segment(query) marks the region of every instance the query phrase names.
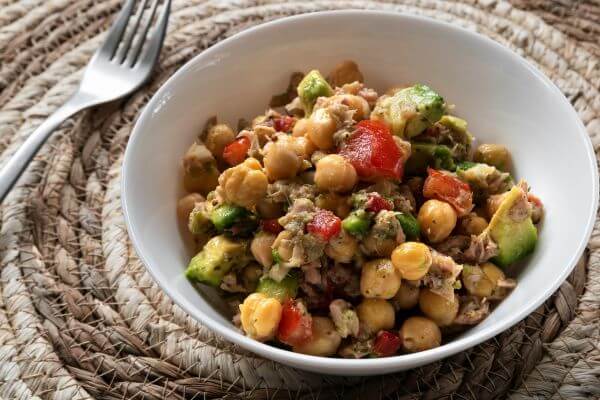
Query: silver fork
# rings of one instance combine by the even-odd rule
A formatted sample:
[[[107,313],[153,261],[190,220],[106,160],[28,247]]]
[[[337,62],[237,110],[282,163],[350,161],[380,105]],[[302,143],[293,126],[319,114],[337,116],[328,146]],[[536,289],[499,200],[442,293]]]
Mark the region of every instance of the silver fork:
[[[87,66],[82,80],[76,92],[35,130],[28,137],[0,171],[0,202],[2,202],[34,156],[56,128],[69,117],[84,109],[121,98],[137,90],[149,77],[158,58],[165,35],[170,8],[171,0],[165,0],[160,15],[156,16],[160,0],[155,0],[147,7],[148,0],[142,0],[133,17],[135,0],[127,0],[108,33],[106,40],[93,56]],[[127,28],[133,15],[132,27],[127,33]],[[152,25],[156,25],[151,31]],[[156,19],[156,24],[152,23]],[[147,19],[142,18],[146,15]]]

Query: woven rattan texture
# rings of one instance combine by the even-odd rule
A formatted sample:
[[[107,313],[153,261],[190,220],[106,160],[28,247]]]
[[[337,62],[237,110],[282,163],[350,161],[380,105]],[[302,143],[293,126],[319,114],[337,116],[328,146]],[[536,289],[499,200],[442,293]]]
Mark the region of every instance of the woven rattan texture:
[[[407,372],[383,377],[353,379],[315,375],[287,368],[249,354],[217,337],[188,316],[167,298],[140,264],[128,239],[121,210],[119,188],[121,159],[134,119],[155,90],[181,65],[207,47],[244,28],[287,15],[334,8],[375,8],[427,15],[483,33],[508,46],[534,63],[562,89],[582,117],[597,151],[600,145],[600,66],[598,55],[600,3],[596,0],[575,2],[553,1],[514,1],[518,8],[505,1],[483,0],[439,1],[435,0],[385,1],[222,1],[176,0],[160,64],[151,83],[126,101],[82,113],[65,123],[31,165],[22,180],[1,208],[0,255],[0,397],[4,399],[72,399],[305,398],[497,399],[509,396],[514,399],[536,398],[577,399],[600,398],[600,227],[598,222],[584,258],[558,292],[526,320],[492,340],[449,359]],[[72,93],[92,52],[98,47],[120,0],[0,0],[0,164],[10,157],[21,141]]]

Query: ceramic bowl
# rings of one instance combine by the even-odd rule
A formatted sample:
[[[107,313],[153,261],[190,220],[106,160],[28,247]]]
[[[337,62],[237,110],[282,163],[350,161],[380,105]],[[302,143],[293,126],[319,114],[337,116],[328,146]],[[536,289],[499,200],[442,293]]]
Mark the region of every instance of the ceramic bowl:
[[[157,92],[139,117],[126,150],[123,166],[122,201],[130,236],[139,256],[157,282],[173,300],[193,317],[227,339],[256,354],[294,367],[331,374],[362,375],[389,373],[430,363],[474,346],[516,324],[543,303],[566,278],[585,248],[595,219],[598,197],[598,178],[594,153],[583,125],[568,101],[551,81],[525,60],[499,44],[475,33],[451,25],[420,17],[385,12],[333,11],[280,19],[242,32],[201,53],[176,72]],[[183,193],[179,166],[182,155],[200,132],[207,118],[214,115],[235,126],[238,118],[250,118],[263,112],[271,96],[286,89],[290,73],[317,68],[326,72],[339,62],[347,59],[356,60],[365,76],[367,85],[381,92],[396,84],[420,82],[429,85],[456,107],[453,113],[468,120],[470,131],[482,142],[502,143],[511,150],[517,178],[526,178],[533,190],[544,202],[546,214],[536,250],[517,274],[518,286],[485,320],[444,345],[424,352],[374,359],[338,359],[303,355],[261,343],[246,337],[232,325],[217,294],[210,288],[197,289],[183,275],[191,254],[182,239],[176,216],[176,202]]]

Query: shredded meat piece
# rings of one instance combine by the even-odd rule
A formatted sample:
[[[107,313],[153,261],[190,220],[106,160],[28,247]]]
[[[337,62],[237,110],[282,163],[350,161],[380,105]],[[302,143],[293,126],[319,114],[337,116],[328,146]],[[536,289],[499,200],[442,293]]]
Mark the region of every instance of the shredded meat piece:
[[[341,347],[338,353],[341,357],[346,358],[350,358],[357,359],[365,357],[373,353],[373,348],[374,342],[373,338],[368,340],[356,340],[347,345]]]
[[[450,257],[433,250],[432,253],[432,264],[428,272],[423,279],[424,286],[430,287],[431,291],[450,300],[454,298],[454,286],[458,276],[462,270],[462,266],[458,264]]]
[[[365,99],[369,105],[372,110],[377,101],[378,95],[376,91],[374,89],[370,88],[363,87],[358,91],[357,95]]]
[[[510,219],[516,222],[523,221],[531,215],[531,206],[528,201],[526,196],[522,196],[518,200],[514,202],[508,213]]]
[[[291,205],[298,199],[304,199],[314,201],[318,191],[314,185],[307,184],[300,182],[285,180],[280,180],[268,185],[267,194],[268,198],[277,203],[281,203]]]
[[[316,102],[314,108],[317,109],[323,108],[327,110],[330,115],[336,120],[338,129],[351,129],[355,123],[353,117],[356,111],[349,108],[344,102],[343,96],[333,96],[331,97],[319,97]]]
[[[330,266],[325,269],[325,274],[327,281],[331,286],[335,293],[348,297],[356,297],[360,295],[360,274],[350,265],[335,263],[334,265]]]
[[[303,271],[306,282],[315,285],[321,285],[322,277],[319,268],[311,267],[302,267],[302,271]]]
[[[230,272],[224,276],[220,286],[222,290],[233,293],[246,293],[248,292],[244,286],[238,282],[238,278],[236,272]]]
[[[497,285],[494,290],[492,294],[489,298],[491,300],[501,300],[507,297],[510,292],[517,284],[516,280],[508,278],[504,278],[497,281]]]
[[[454,321],[455,324],[466,325],[473,325],[482,321],[490,312],[489,302],[484,298],[480,298],[472,296],[461,297],[459,311]]]
[[[310,310],[326,310],[328,307],[332,299],[332,295],[328,289],[328,288],[323,285],[324,284],[318,285],[308,283],[304,277],[301,277],[299,283],[299,287],[304,296],[299,296],[305,300],[307,308]]]
[[[357,337],[359,330],[359,319],[351,304],[341,299],[336,299],[330,303],[329,308],[331,317],[339,334],[344,338],[345,338],[351,335]]]
[[[381,210],[376,216],[373,226],[360,245],[361,250],[365,253],[371,256],[389,256],[395,247],[405,241],[405,236],[401,226],[393,211]]]
[[[472,240],[469,236],[461,235],[454,235],[449,237],[440,243],[435,246],[436,250],[440,252],[453,258],[457,262],[462,263],[467,262],[464,254],[465,250],[467,250],[471,244]]]
[[[464,261],[477,264],[483,263],[487,261],[498,254],[498,246],[489,235],[487,232],[484,232],[478,236],[472,236],[470,245],[464,252]]]
[[[447,145],[451,150],[453,157],[462,160],[466,159],[469,153],[472,138],[468,132],[461,132],[451,129],[440,123],[436,122],[433,126],[429,127],[426,131],[415,138],[417,141]]]

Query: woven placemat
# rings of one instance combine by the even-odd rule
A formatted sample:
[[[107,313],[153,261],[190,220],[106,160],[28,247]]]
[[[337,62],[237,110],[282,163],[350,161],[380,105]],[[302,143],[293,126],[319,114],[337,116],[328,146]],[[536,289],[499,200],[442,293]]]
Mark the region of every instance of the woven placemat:
[[[7,399],[68,399],[309,398],[490,399],[515,398],[600,399],[600,226],[597,222],[585,256],[556,294],[521,323],[491,340],[451,358],[410,371],[382,377],[344,378],[305,373],[256,357],[215,336],[175,306],[156,285],[136,256],[127,236],[120,204],[120,169],[123,151],[136,116],[155,90],[182,64],[209,46],[249,26],[291,14],[336,8],[373,8],[425,15],[481,32],[506,45],[533,62],[563,90],[583,119],[597,151],[600,145],[600,64],[599,1],[524,1],[464,0],[449,3],[435,0],[389,1],[319,1],[315,2],[175,0],[160,65],[151,83],[126,101],[81,113],[64,124],[40,153],[1,208],[0,255],[0,397]],[[120,0],[0,0],[0,164],[8,159],[25,137],[73,92],[87,62],[119,8]]]

